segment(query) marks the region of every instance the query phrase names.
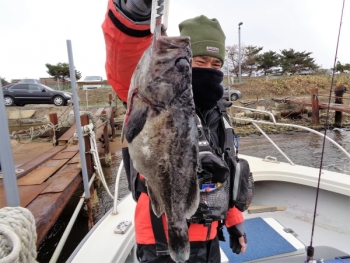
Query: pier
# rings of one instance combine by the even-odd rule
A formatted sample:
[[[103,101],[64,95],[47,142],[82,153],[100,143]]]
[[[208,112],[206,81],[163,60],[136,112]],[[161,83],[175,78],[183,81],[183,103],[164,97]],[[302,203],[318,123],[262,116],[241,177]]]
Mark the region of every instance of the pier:
[[[333,103],[327,104],[329,103],[323,103],[319,102],[318,104],[318,108],[321,109],[326,109],[329,107],[330,110],[338,111],[341,112],[350,113],[350,106],[348,105],[339,104]],[[287,98],[283,100],[286,103],[303,105],[307,106],[312,107],[312,100],[310,99],[292,98]]]
[[[329,102],[320,102],[318,98],[323,96],[318,94],[318,90],[319,89],[315,88],[311,90],[311,99],[299,98],[294,98],[274,99],[271,100],[281,103],[292,104],[302,105],[298,110],[297,114],[304,113],[304,110],[307,106],[312,108],[312,123],[318,125],[319,123],[319,109],[327,109],[335,111],[335,118],[334,127],[341,127],[342,117],[342,112],[350,114],[350,105],[344,105],[342,100],[347,100],[343,96],[346,91],[347,93],[347,88],[343,85],[338,85],[338,86],[334,88],[335,97],[331,96],[330,99],[334,99],[334,103]],[[328,96],[325,97],[328,99]]]
[[[16,172],[17,182],[20,200],[20,205],[30,210],[35,219],[37,234],[37,246],[39,246],[44,239],[46,235],[58,218],[70,199],[82,182],[82,171],[79,163],[80,161],[78,140],[74,136],[76,129],[75,123],[67,130],[62,135],[58,132],[52,132],[52,136],[57,136],[54,141],[54,146],[50,149],[38,154],[26,162],[16,167]],[[89,119],[87,115],[94,116],[96,121],[96,140],[98,152],[105,155],[106,160],[109,154],[109,141],[114,138],[115,134],[114,121],[114,107],[110,105],[105,107],[100,107],[89,110],[88,114],[80,116],[82,125],[83,126],[89,123]],[[85,154],[89,179],[94,171],[92,157],[90,153],[90,144],[88,136],[84,136],[86,154]],[[0,178],[0,209],[7,206],[5,191],[2,178]],[[50,121],[53,122],[58,118],[50,114]]]

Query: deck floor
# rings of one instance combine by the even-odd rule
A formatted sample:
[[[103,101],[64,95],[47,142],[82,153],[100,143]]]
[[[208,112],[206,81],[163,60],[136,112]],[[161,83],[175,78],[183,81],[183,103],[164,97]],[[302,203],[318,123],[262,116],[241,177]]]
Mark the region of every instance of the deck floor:
[[[37,230],[37,246],[39,246],[52,226],[56,221],[74,193],[82,182],[82,171],[80,165],[80,160],[79,147],[77,144],[69,145],[68,143],[75,132],[75,128],[69,129],[58,139],[61,145],[51,147],[46,143],[35,142],[30,145],[25,145],[17,151],[13,153],[15,167],[22,172],[16,174],[20,201],[20,205],[30,210],[35,219]],[[5,190],[3,183],[3,179],[0,178],[0,208],[7,206]],[[99,122],[100,126],[96,129],[100,137],[103,133],[104,125]],[[105,108],[101,108],[93,111],[97,118]],[[104,144],[97,140],[97,147],[100,152]],[[23,158],[24,147],[26,147],[26,158]],[[111,114],[112,110],[108,108],[107,115]]]

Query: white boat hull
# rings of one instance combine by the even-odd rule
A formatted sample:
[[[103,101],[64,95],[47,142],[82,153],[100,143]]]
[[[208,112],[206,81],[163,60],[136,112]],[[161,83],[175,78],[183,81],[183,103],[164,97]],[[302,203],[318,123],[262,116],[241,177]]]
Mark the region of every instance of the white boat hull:
[[[296,252],[276,255],[247,262],[303,262],[306,258],[305,248],[310,244],[313,218],[319,170],[314,168],[283,163],[267,162],[259,158],[240,155],[249,161],[256,185],[255,194],[251,205],[258,206],[286,206],[285,211],[267,212],[254,214],[244,213],[244,217],[248,220],[252,218],[261,217],[271,226],[282,233],[285,239],[296,247]],[[343,256],[350,253],[350,175],[333,172],[323,171],[320,185],[319,198],[317,210],[316,224],[313,237],[313,247],[315,247],[315,258],[332,259],[336,256]],[[135,202],[129,194],[118,206],[118,215],[113,215],[111,211],[96,225],[72,255],[68,261],[73,263],[98,262],[137,262],[134,249],[134,225],[130,227],[125,234],[115,234],[114,230],[121,221],[134,221]],[[222,262],[229,262],[230,253],[226,256],[222,251]],[[290,228],[294,234],[284,232],[283,228]],[[248,245],[247,253],[249,253],[249,248],[256,249]]]

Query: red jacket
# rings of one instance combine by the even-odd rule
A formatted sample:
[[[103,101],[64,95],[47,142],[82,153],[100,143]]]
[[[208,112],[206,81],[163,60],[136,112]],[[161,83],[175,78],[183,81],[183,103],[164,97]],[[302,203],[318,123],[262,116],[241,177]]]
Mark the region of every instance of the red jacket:
[[[150,200],[147,194],[142,193],[139,198],[137,204],[135,214],[135,230],[136,242],[139,244],[155,244],[155,240],[152,228],[149,208],[150,206],[149,204]],[[188,233],[190,242],[195,241],[205,241],[208,233],[208,228],[202,224],[190,224]],[[229,227],[243,222],[243,217],[241,212],[237,208],[233,208],[228,211],[226,219],[226,226]],[[214,221],[211,226],[211,230],[209,240],[213,239],[217,235],[217,230],[218,222]],[[164,229],[167,237],[167,225],[166,220],[164,215],[162,216]]]
[[[117,94],[119,98],[125,102],[127,101],[128,92],[132,75],[137,64],[143,53],[148,47],[152,38],[152,35],[149,30],[150,26],[148,25],[137,25],[127,18],[121,13],[117,11],[112,0],[108,0],[108,7],[104,23],[102,25],[106,46],[106,61],[105,65],[107,77],[109,83]],[[135,37],[129,36],[134,35]]]
[[[149,25],[141,25],[133,23],[130,19],[126,17],[115,8],[113,0],[109,0],[107,13],[102,27],[105,39],[106,47],[106,63],[105,65],[108,81],[120,99],[126,102],[132,74],[139,60],[144,52],[150,44],[152,36],[148,31],[150,27]],[[150,216],[149,205],[150,200],[147,194],[142,193],[138,200],[135,213],[135,228],[136,242],[140,244],[155,244],[155,241],[152,229]],[[208,228],[200,224],[191,224],[189,228],[189,241],[206,241]],[[226,226],[229,227],[240,223],[244,221],[242,214],[238,209],[233,208],[228,211],[226,222]],[[216,235],[218,222],[213,222],[209,239],[213,239]],[[167,226],[165,216],[163,216],[163,223],[165,232],[167,236]]]

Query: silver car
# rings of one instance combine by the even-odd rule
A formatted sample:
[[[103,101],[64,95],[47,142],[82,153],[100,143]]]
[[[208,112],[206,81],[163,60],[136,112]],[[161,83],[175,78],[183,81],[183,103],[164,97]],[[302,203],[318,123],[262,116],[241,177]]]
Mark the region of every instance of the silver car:
[[[232,89],[230,89],[230,100],[229,97],[229,88],[226,86],[222,86],[224,90],[222,99],[224,99],[228,101],[236,101],[237,99],[241,99],[242,97],[242,93],[240,91]]]

